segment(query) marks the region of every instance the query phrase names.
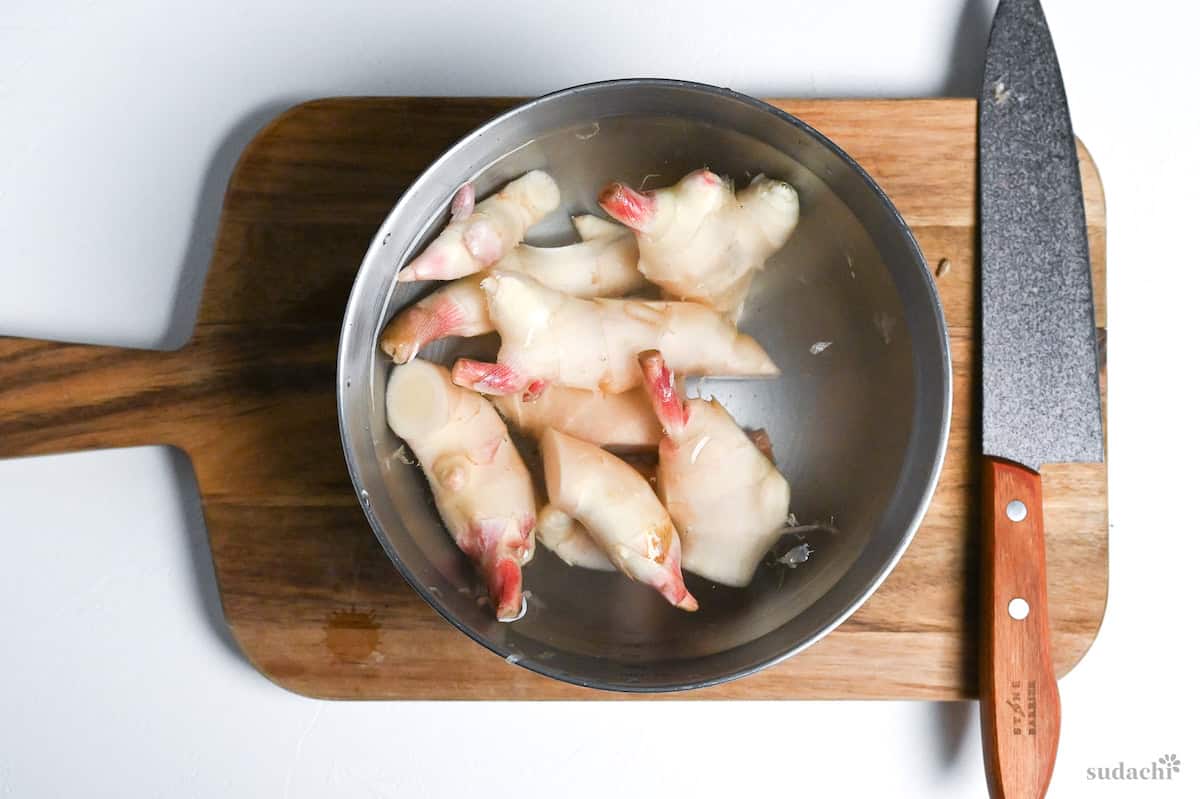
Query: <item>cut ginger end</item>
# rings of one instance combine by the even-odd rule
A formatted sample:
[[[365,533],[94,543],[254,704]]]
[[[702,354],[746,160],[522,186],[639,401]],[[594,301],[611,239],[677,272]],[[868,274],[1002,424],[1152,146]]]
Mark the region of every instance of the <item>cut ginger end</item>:
[[[423,431],[439,427],[444,423],[449,412],[449,395],[446,376],[435,366],[418,359],[406,364],[394,366],[387,385],[386,405],[389,424],[399,437],[406,438]]]

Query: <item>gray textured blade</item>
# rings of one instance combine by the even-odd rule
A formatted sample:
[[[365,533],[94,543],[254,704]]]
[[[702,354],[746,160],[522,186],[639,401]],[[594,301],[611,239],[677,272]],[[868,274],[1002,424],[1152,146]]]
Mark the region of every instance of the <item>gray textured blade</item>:
[[[1043,463],[1102,460],[1103,447],[1092,285],[1083,201],[1075,143],[1062,80],[1051,37],[1038,0],[1001,0],[992,28],[979,107],[981,248],[982,262],[983,452],[1039,469]]]

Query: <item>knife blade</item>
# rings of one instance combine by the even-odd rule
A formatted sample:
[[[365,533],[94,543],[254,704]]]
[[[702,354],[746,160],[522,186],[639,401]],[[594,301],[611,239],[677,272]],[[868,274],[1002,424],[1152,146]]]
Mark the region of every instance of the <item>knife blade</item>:
[[[1040,469],[1046,463],[1102,460],[1103,445],[1091,271],[1077,151],[1059,65],[1039,0],[1000,0],[989,40],[979,104],[979,156],[982,350],[982,640],[980,668],[981,716],[989,787],[994,797],[1043,797],[1048,787],[1057,750],[1060,706],[1050,647]]]

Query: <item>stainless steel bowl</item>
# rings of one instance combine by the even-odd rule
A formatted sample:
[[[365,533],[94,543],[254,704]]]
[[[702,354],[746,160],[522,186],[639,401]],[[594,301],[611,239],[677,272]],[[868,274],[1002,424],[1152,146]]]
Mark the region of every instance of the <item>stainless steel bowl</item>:
[[[901,557],[930,501],[947,442],[951,381],[947,333],[936,291],[912,234],[880,188],[850,157],[805,123],[752,98],[711,86],[668,80],[621,80],[576,87],[523,104],[473,131],[438,159],[407,191],[383,224],[365,256],[348,302],[338,360],[338,408],[345,456],[366,515],[386,551],[411,586],[452,624],[500,656],[542,674],[585,686],[628,691],[671,691],[720,683],[759,670],[815,643],[863,604]],[[838,532],[810,534],[811,558],[794,568],[763,565],[748,589],[730,589],[685,574],[702,610],[692,615],[672,609],[651,591],[615,574],[568,568],[545,549],[526,567],[529,613],[517,623],[499,624],[480,597],[479,580],[441,525],[420,469],[396,454],[400,444],[385,423],[384,389],[389,363],[375,345],[380,328],[396,311],[432,286],[394,283],[395,272],[445,224],[450,196],[463,181],[474,180],[482,196],[533,167],[550,171],[562,189],[562,208],[532,231],[529,240],[545,245],[570,241],[568,213],[597,210],[597,190],[613,179],[650,187],[667,185],[701,164],[743,183],[759,171],[790,182],[800,191],[802,214],[799,229],[754,284],[742,325],[761,342],[784,371],[781,379],[762,381],[704,380],[699,390],[720,400],[744,426],[768,428],[780,467],[792,486],[794,514],[801,523],[833,519]],[[462,354],[491,355],[497,343],[489,339],[446,341],[421,353],[446,364]]]

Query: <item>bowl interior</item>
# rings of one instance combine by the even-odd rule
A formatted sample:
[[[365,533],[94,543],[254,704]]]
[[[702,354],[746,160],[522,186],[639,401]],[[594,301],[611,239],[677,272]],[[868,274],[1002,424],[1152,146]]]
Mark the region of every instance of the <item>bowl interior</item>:
[[[949,387],[944,328],[923,259],[888,202],[856,166],[809,128],[731,92],[672,82],[638,81],[594,85],[544,98],[475,132],[443,157],[412,188],[383,226],[365,260],[349,305],[339,366],[339,400],[348,459],[375,531],[410,582],[456,625],[510,660],[581,684],[632,690],[662,690],[709,684],[751,671],[818,639],[863,601],[903,551],[927,502],[944,449]],[[474,180],[482,195],[534,167],[549,171],[562,188],[562,206],[530,233],[528,241],[550,246],[572,242],[569,214],[600,212],[595,200],[601,186],[615,179],[646,188],[664,187],[702,164],[744,185],[758,172],[789,181],[802,198],[800,227],[755,282],[740,326],[759,340],[784,371],[775,381],[690,380],[690,392],[718,398],[743,426],[768,430],[780,468],[792,486],[792,509],[799,524],[830,523],[835,528],[785,536],[779,551],[807,542],[812,555],[797,566],[762,564],[748,589],[727,588],[689,574],[684,577],[702,607],[695,615],[676,611],[651,591],[615,574],[569,568],[543,547],[526,570],[528,614],[513,625],[495,622],[478,578],[443,529],[419,466],[410,464],[384,420],[383,395],[389,364],[373,345],[379,329],[397,310],[437,286],[393,284],[395,270],[442,228],[451,192],[466,179]],[[441,341],[421,355],[448,365],[458,356],[493,357],[498,341],[489,338]]]

